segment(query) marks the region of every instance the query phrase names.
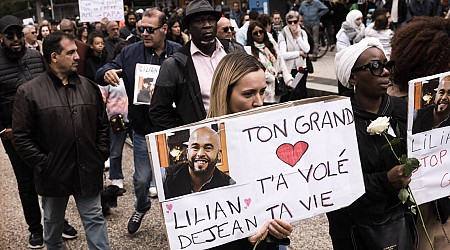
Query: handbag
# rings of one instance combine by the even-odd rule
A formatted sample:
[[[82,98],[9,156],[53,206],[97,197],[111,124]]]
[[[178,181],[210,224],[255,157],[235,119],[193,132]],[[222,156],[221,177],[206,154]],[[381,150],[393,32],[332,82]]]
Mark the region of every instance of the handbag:
[[[111,128],[114,134],[117,134],[127,129],[127,124],[124,120],[123,115],[119,114],[115,114],[110,117],[110,122]]]
[[[309,56],[309,54],[306,58],[307,72],[310,73],[314,73],[314,68],[312,62],[312,61]]]
[[[276,77],[275,78],[275,95],[277,96],[281,96],[286,94],[289,93],[289,89],[285,83],[285,82],[281,74],[280,74]]]
[[[409,212],[401,205],[397,205],[381,215],[374,215],[369,217],[359,218],[353,218],[353,224],[351,228],[351,235],[354,249],[377,249],[382,250],[386,249],[399,250],[408,250],[415,249],[415,239],[417,239],[417,232],[415,228],[413,215]]]

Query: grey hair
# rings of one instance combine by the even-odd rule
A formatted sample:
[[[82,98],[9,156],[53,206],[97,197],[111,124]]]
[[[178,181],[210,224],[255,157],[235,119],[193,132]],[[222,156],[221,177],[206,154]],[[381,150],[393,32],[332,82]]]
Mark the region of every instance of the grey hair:
[[[30,33],[33,28],[36,32],[36,27],[32,25],[26,25],[23,29],[23,33],[26,34]]]
[[[300,15],[299,12],[291,10],[292,11],[289,11],[286,15],[286,21],[289,19],[293,18],[297,18],[298,19]]]
[[[159,26],[160,26],[166,23],[166,15],[161,11],[158,8],[154,7],[152,8],[147,8],[143,14],[143,17],[156,17],[158,18]]]

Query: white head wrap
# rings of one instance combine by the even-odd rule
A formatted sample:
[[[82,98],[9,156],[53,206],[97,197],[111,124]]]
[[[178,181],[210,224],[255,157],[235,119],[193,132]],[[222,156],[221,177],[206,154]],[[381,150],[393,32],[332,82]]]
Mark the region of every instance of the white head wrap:
[[[355,20],[358,18],[362,18],[363,16],[362,12],[358,10],[352,10],[347,14],[346,18],[346,22],[354,28],[357,29],[359,26],[355,24]]]
[[[335,71],[336,75],[338,79],[345,87],[350,88],[349,80],[351,73],[352,68],[359,57],[366,49],[373,47],[377,47],[385,53],[383,47],[378,38],[364,38],[358,43],[352,45],[342,50],[336,54],[334,63]]]

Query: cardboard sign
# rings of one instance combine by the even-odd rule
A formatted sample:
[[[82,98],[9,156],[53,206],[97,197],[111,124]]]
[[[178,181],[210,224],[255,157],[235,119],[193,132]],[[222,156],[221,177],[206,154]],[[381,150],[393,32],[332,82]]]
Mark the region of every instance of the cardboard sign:
[[[162,206],[169,242],[171,249],[205,249],[250,236],[256,233],[268,219],[279,218],[291,222],[300,220],[347,206],[364,193],[364,186],[355,131],[354,118],[349,99],[328,97],[261,108],[236,115],[231,115],[148,135],[149,148],[158,191],[158,196]],[[206,161],[214,162],[210,159],[217,159],[215,165],[219,171],[228,175],[216,174],[203,186],[205,190],[194,192],[189,169],[198,170],[199,166],[205,166]],[[220,139],[219,143],[199,139],[199,131],[214,131]],[[202,145],[206,145],[205,150],[208,158],[195,158],[193,152],[202,150]],[[213,153],[216,144],[220,144],[220,152]],[[218,182],[225,185],[214,187]],[[173,195],[177,192],[184,195]]]
[[[81,22],[99,22],[102,18],[106,17],[110,21],[119,21],[124,19],[124,11],[123,0],[78,0],[79,5],[80,19]]]
[[[421,165],[417,171],[412,176],[411,188],[418,204],[420,204],[450,195],[450,104],[450,72],[444,73],[422,78],[416,79],[409,82],[408,129],[408,156],[417,158]]]
[[[135,84],[134,93],[133,104],[137,104],[150,105],[151,99],[154,91],[156,80],[159,74],[160,66],[158,65],[145,64],[137,63],[135,69]]]

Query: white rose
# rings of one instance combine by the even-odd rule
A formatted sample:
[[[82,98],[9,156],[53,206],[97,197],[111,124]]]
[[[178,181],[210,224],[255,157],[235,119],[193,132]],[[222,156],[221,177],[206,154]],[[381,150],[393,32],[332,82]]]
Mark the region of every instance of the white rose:
[[[388,129],[390,125],[389,120],[390,120],[389,118],[384,116],[385,117],[380,117],[370,123],[370,124],[367,128],[367,132],[372,135],[379,134],[383,133],[384,132]]]

